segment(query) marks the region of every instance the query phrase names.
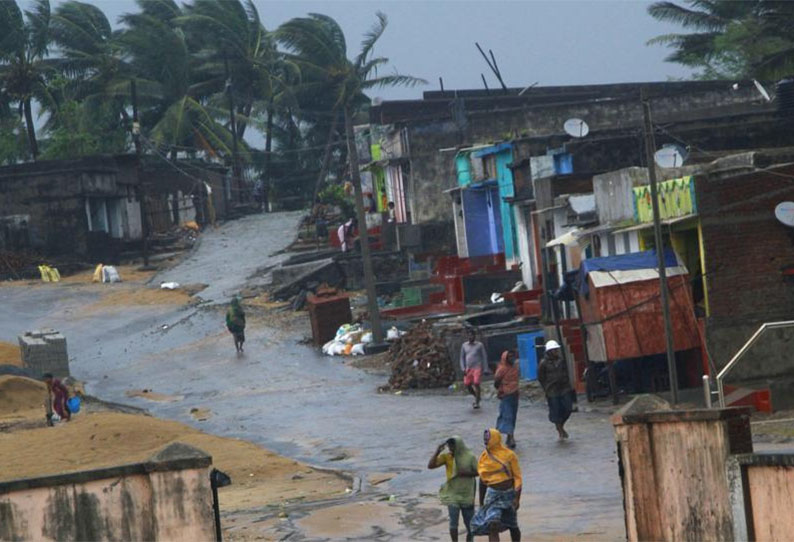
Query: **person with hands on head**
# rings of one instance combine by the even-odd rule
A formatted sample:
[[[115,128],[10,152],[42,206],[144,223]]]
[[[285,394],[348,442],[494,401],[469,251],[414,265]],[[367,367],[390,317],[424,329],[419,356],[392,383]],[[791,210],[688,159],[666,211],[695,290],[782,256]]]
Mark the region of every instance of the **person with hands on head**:
[[[517,512],[519,508],[522,488],[522,477],[518,457],[513,451],[503,445],[500,432],[493,427],[484,431],[485,449],[480,456],[478,463],[478,472],[480,479],[479,499],[480,505],[471,522],[471,527],[474,535],[488,535],[489,541],[499,541],[499,533],[509,529],[512,542],[520,541],[521,535],[517,520]]]
[[[439,497],[442,503],[448,507],[449,517],[449,531],[452,542],[458,542],[458,537],[459,518],[462,514],[467,533],[466,542],[472,542],[473,536],[470,525],[471,519],[474,514],[474,505],[477,471],[477,461],[474,455],[466,446],[461,437],[454,436],[440,444],[428,463],[428,469],[434,469],[444,465],[446,469],[446,483],[440,488]],[[445,446],[448,451],[444,451]]]

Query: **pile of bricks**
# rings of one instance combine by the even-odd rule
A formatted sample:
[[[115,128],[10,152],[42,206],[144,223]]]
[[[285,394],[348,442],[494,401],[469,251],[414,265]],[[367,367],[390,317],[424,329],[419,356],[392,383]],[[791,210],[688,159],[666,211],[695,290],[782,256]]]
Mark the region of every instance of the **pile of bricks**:
[[[57,377],[66,377],[70,375],[66,339],[60,332],[52,329],[40,329],[42,330],[28,331],[18,337],[23,364],[36,378],[45,373],[51,373]]]
[[[431,324],[424,322],[414,327],[407,333],[395,341],[387,353],[387,360],[391,363],[392,373],[389,384],[392,389],[421,389],[447,387],[455,381],[456,373],[448,354],[445,343],[440,337],[436,337],[433,333]]]

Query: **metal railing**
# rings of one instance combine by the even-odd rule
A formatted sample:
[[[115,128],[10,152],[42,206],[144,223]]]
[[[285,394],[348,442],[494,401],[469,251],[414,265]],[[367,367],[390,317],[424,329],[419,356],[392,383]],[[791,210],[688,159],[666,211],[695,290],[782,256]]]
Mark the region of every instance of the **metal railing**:
[[[737,365],[739,361],[758,340],[763,333],[771,329],[777,329],[790,327],[794,327],[794,321],[781,321],[779,322],[771,322],[762,324],[759,328],[716,376],[717,390],[719,401],[719,406],[722,408],[726,407],[723,382],[728,373]],[[707,403],[710,404],[710,394]]]

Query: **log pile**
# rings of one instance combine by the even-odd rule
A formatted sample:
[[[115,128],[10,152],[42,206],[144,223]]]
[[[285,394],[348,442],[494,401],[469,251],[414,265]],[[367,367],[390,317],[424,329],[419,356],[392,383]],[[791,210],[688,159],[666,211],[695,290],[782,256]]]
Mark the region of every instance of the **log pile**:
[[[447,387],[455,381],[456,373],[447,351],[444,341],[433,334],[430,323],[422,322],[394,342],[387,354],[387,359],[390,363],[392,368],[392,374],[388,383],[392,389],[421,389]]]

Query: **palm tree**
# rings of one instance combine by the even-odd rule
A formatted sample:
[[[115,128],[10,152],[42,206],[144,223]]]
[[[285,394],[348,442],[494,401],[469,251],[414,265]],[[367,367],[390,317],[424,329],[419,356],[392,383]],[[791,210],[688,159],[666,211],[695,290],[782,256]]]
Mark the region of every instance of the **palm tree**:
[[[118,38],[124,51],[129,57],[129,64],[141,98],[141,125],[155,143],[166,148],[173,156],[181,149],[202,149],[212,155],[230,156],[231,133],[215,120],[223,112],[210,106],[207,99],[212,93],[212,83],[195,72],[197,63],[191,52],[196,50],[196,45],[177,23],[184,11],[172,0],[136,0],[141,12],[124,14],[120,19],[126,26]],[[120,81],[116,91],[125,92],[129,87],[129,81]]]
[[[221,2],[214,0],[195,0],[193,4],[187,5],[183,16],[178,19],[178,23],[199,42],[200,50],[197,55],[201,59],[197,70],[205,75],[209,86],[219,93],[228,79],[230,84],[228,90],[233,93],[235,127],[237,140],[242,140],[254,113],[262,109],[266,116],[264,131],[266,139],[264,168],[267,186],[270,173],[270,158],[274,117],[277,107],[294,104],[289,91],[291,82],[295,77],[297,69],[282,57],[271,34],[267,32],[252,1],[228,0]]]
[[[311,14],[307,17],[293,19],[283,24],[277,31],[278,38],[293,54],[293,59],[300,68],[303,80],[300,86],[305,91],[319,90],[331,99],[334,113],[341,112],[344,116],[349,168],[355,192],[357,216],[360,230],[364,233],[360,238],[369,312],[375,342],[381,342],[383,337],[376,295],[373,270],[369,247],[358,158],[353,131],[353,115],[370,103],[364,92],[372,88],[403,85],[410,86],[426,83],[424,80],[402,74],[378,75],[378,68],[388,64],[388,58],[373,56],[374,48],[387,26],[387,17],[379,11],[377,21],[363,39],[360,52],[351,61],[347,55],[347,47],[343,31],[333,18],[319,14]]]
[[[111,103],[119,116],[127,124],[129,120],[124,101],[126,93],[118,94],[117,89],[124,86],[129,79],[130,69],[123,57],[124,53],[119,42],[120,31],[113,31],[109,22],[102,10],[93,5],[75,0],[70,0],[59,5],[52,16],[51,25],[52,40],[57,46],[60,54],[57,63],[58,71],[68,78],[67,97],[94,107]]]
[[[660,21],[675,23],[695,32],[686,34],[675,33],[658,36],[647,43],[666,45],[674,50],[665,60],[704,70],[698,76],[706,78],[748,78],[771,79],[785,75],[794,65],[794,41],[789,34],[794,21],[794,6],[791,2],[767,0],[730,1],[720,0],[686,0],[687,7],[668,1],[654,2],[648,9],[650,15]]]
[[[50,24],[51,13],[49,0],[34,0],[32,9],[25,12],[24,16],[14,0],[5,0],[0,3],[0,92],[18,105],[20,117],[24,116],[30,150],[35,161],[39,151],[31,104],[35,101],[44,106],[53,100],[48,88],[48,78],[54,73],[52,63],[47,58],[51,41]]]

